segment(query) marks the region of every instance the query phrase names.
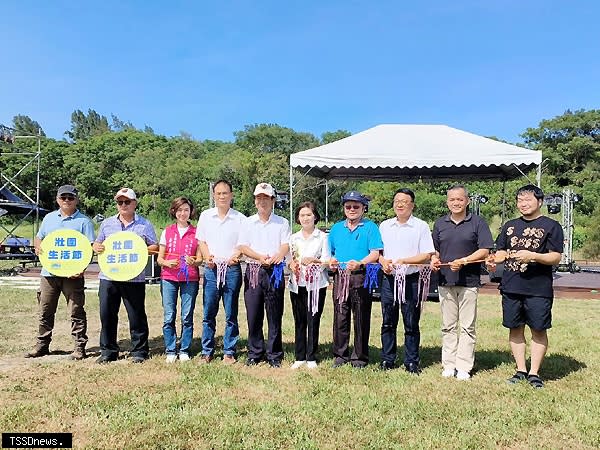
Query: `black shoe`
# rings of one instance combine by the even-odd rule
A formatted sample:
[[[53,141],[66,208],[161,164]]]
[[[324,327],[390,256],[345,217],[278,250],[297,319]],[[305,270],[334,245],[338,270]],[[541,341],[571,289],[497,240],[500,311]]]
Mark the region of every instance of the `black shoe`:
[[[544,383],[542,379],[537,375],[532,374],[528,374],[527,379],[528,383],[534,388],[538,389],[542,389],[544,387]]]
[[[416,363],[410,363],[406,365],[405,364],[406,371],[410,373],[415,375],[419,375],[421,372],[421,370],[418,364]]]
[[[23,356],[26,358],[35,358],[42,357],[50,354],[49,349],[48,347],[42,347],[36,346],[32,351],[28,352]]]
[[[332,363],[332,368],[337,368],[341,367],[346,364],[347,364],[347,361],[344,360],[339,358],[336,358],[334,361],[333,365]]]
[[[268,362],[271,368],[281,368],[281,360],[274,359],[276,360],[269,360]]]
[[[352,367],[356,369],[364,369],[368,366],[367,365],[366,363],[358,362],[352,362]]]
[[[526,372],[522,371],[516,371],[516,373],[510,378],[506,380],[507,384],[516,384],[527,380],[527,378],[528,374]]]
[[[394,369],[394,364],[390,362],[386,361],[382,361],[380,364],[380,369],[385,371]]]
[[[110,363],[116,361],[116,358],[105,355],[101,355],[96,361],[97,364],[105,364]]]
[[[143,363],[149,358],[142,356],[137,355],[131,357],[131,362],[137,364]]]
[[[256,366],[261,362],[261,358],[248,358],[245,364],[247,366]]]

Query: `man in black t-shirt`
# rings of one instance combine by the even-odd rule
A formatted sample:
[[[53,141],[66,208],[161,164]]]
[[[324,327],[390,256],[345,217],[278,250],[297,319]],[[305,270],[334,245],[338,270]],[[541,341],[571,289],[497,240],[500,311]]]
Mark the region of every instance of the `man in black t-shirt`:
[[[551,311],[553,300],[553,289],[552,266],[560,262],[563,249],[563,233],[560,223],[541,214],[544,195],[541,189],[533,185],[526,185],[518,190],[516,196],[517,206],[522,216],[506,223],[496,241],[498,253],[489,257],[487,263],[488,269],[494,270],[497,263],[504,262],[504,270],[502,280],[499,288],[502,295],[503,325],[510,329],[509,338],[512,353],[517,365],[517,372],[507,381],[512,384],[526,379],[534,388],[542,388],[544,384],[539,375],[539,370],[548,347],[547,329],[551,328]],[[526,369],[526,344],[524,330],[526,323],[532,332],[531,350],[531,366],[528,373]]]

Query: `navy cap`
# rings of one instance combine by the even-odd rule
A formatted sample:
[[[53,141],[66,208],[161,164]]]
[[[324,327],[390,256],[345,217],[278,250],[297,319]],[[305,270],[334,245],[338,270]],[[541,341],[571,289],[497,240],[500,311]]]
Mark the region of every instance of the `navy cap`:
[[[343,204],[348,201],[355,201],[363,204],[364,205],[368,205],[369,202],[367,198],[363,196],[360,192],[356,191],[349,191],[342,196],[341,200],[342,204]]]
[[[74,195],[72,196],[78,197],[78,192],[76,188],[74,186],[70,185],[64,185],[60,187],[59,188],[57,192],[57,197],[59,197],[66,194],[69,195]]]

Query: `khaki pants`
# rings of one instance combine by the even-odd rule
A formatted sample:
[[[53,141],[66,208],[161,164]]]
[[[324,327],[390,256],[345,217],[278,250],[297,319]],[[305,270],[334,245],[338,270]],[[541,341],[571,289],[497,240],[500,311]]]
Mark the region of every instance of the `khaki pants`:
[[[475,325],[476,321],[478,287],[439,286],[439,292],[442,317],[442,365],[445,370],[455,369],[460,371],[469,372],[473,369],[476,337]]]
[[[52,338],[52,334],[58,302],[61,292],[65,296],[70,314],[71,318],[71,333],[74,339],[76,348],[85,349],[88,339],[86,334],[87,330],[87,321],[85,309],[84,278],[44,277],[40,277],[40,289],[38,293],[39,319],[39,328],[37,340],[37,346],[41,348],[48,348]]]

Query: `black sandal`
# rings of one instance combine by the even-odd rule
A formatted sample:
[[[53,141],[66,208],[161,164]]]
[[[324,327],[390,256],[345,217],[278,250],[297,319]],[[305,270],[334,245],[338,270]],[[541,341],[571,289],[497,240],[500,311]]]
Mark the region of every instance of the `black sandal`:
[[[531,386],[537,389],[540,389],[544,387],[544,383],[542,379],[537,375],[531,375],[531,374],[527,376],[527,380]]]
[[[528,376],[526,372],[522,371],[518,371],[511,377],[505,381],[509,384],[514,384],[527,380]]]

